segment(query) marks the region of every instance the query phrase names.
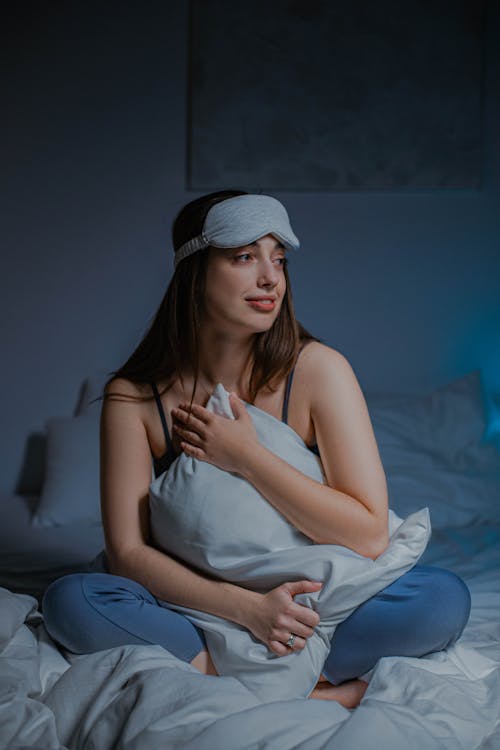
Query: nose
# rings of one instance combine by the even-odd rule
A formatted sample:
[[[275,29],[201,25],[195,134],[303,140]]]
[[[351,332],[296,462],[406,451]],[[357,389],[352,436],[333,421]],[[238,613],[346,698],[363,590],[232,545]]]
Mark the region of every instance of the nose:
[[[279,281],[281,271],[275,264],[271,258],[262,258],[259,263],[258,268],[259,279],[258,280],[259,286],[276,286]]]

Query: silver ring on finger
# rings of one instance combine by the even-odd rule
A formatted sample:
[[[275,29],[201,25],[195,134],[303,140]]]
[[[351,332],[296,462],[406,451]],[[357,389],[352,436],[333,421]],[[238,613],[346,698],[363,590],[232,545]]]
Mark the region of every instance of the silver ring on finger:
[[[286,644],[289,647],[293,649],[294,644],[296,637],[296,635],[295,634],[291,634]]]

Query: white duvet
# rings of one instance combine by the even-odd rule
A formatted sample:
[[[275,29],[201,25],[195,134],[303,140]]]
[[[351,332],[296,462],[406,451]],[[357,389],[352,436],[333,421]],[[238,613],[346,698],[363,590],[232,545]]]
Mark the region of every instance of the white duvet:
[[[500,525],[486,525],[441,531],[433,537],[423,561],[452,569],[464,578],[472,593],[472,615],[459,642],[450,649],[421,658],[392,657],[379,660],[360,706],[352,712],[331,701],[296,699],[273,702],[261,701],[236,678],[206,676],[158,646],[125,646],[78,657],[59,649],[46,632],[35,598],[0,589],[0,748],[99,750],[213,750],[359,750],[362,746],[390,750],[498,750],[500,746]]]
[[[363,602],[387,586],[415,565],[425,549],[430,535],[430,523],[427,507],[413,514],[404,521],[390,510],[389,517],[390,542],[386,551],[374,561],[340,545],[318,545],[300,532],[245,479],[182,453],[165,472],[150,484],[151,529],[155,546],[214,576],[259,591],[267,591],[286,581],[308,579],[324,582],[320,592],[297,595],[294,600],[314,608],[321,618],[304,649],[281,656],[275,654],[243,627],[215,615],[178,605],[164,604],[182,613],[204,631],[209,651],[219,675],[234,676],[262,701],[307,697],[316,685],[329,652],[331,638],[337,625],[345,619]],[[298,434],[287,425],[253,405],[244,404],[251,417],[261,444],[306,475],[319,482],[325,482],[320,458],[310,451]],[[210,411],[234,420],[226,389],[219,383],[205,407]]]

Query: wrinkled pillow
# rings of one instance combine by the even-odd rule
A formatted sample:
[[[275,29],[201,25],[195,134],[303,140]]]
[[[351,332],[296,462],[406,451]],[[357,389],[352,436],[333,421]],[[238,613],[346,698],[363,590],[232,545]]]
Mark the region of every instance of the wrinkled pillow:
[[[262,700],[276,700],[308,696],[316,684],[329,651],[334,629],[358,606],[412,568],[424,551],[430,535],[430,523],[427,507],[403,520],[389,511],[389,547],[374,560],[341,545],[316,544],[297,529],[249,482],[239,475],[181,453],[164,473],[151,482],[149,492],[151,531],[155,546],[214,577],[262,592],[267,591],[287,581],[307,579],[324,582],[320,592],[296,595],[295,601],[314,608],[320,616],[320,622],[303,650],[277,657],[245,628],[217,616],[160,600],[161,605],[181,612],[204,631],[209,651],[219,674],[234,676]],[[245,403],[261,443],[272,452],[318,483],[326,483],[322,463],[292,428],[257,407]],[[227,391],[218,383],[205,408],[229,419],[234,419]]]
[[[105,384],[112,373],[101,369],[95,371],[88,376],[84,382],[80,399],[76,409],[76,416],[91,415],[100,415],[103,402],[101,398],[103,394]]]
[[[500,523],[500,471],[484,471],[480,472],[451,470],[447,468],[429,468],[423,471],[419,468],[401,467],[389,469],[386,473],[390,506],[398,515],[405,516],[414,512],[426,504],[431,511],[433,528],[438,529],[484,523]]]
[[[367,403],[387,480],[390,506],[403,516],[413,512],[424,504],[430,507],[434,528],[454,527],[478,523],[500,521],[500,452],[493,442],[487,442],[485,395],[479,369],[428,394],[416,396],[367,395]]]
[[[99,419],[94,416],[56,417],[47,420],[47,440],[45,476],[41,494],[31,524],[38,526],[59,526],[80,522],[88,524],[101,524],[99,474]]]
[[[480,371],[476,370],[427,394],[416,396],[380,396],[367,394],[366,399],[384,469],[390,473],[395,468],[405,466],[413,468],[433,468],[446,467],[451,470],[464,471],[484,471],[500,469],[500,455],[494,446],[483,443],[486,425],[485,406]]]

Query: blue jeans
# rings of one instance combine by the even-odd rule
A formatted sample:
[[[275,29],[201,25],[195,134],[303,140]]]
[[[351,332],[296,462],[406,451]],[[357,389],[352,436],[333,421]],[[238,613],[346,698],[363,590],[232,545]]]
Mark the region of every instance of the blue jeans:
[[[322,671],[333,685],[365,674],[383,656],[408,656],[417,657],[449,647],[459,638],[469,618],[471,603],[469,590],[462,579],[448,570],[432,566],[416,565],[408,572],[359,607],[337,627],[332,638],[330,651]],[[206,645],[203,633],[183,615],[160,605],[155,597],[145,588],[133,580],[106,573],[75,573],[58,578],[46,590],[42,603],[45,626],[53,639],[72,652],[80,654],[93,652],[127,644],[157,644],[189,663]]]

